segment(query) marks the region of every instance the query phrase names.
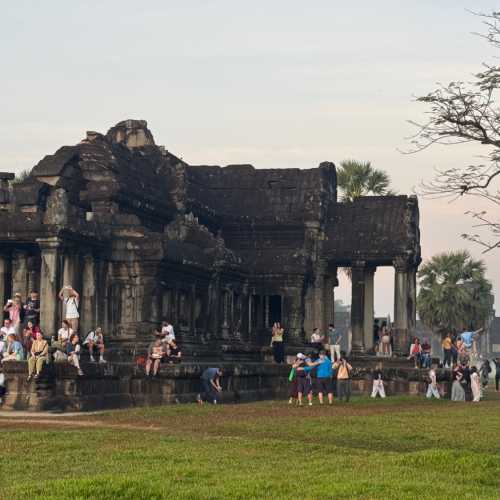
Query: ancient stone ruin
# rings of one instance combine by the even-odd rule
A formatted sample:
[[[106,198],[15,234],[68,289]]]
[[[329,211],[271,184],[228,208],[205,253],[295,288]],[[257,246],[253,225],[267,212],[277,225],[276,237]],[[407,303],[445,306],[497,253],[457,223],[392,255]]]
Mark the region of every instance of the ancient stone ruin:
[[[145,121],[126,120],[111,128],[105,135],[91,131],[78,145],[66,146],[39,161],[26,179],[16,183],[10,173],[0,173],[0,304],[17,291],[25,297],[30,289],[41,291],[41,325],[46,337],[56,333],[61,317],[61,304],[56,295],[62,285],[70,284],[81,293],[81,329],[83,333],[100,324],[114,346],[142,345],[151,338],[152,329],[163,319],[171,320],[185,351],[196,357],[257,356],[270,340],[270,326],[277,320],[285,326],[287,346],[301,346],[314,327],[325,329],[333,319],[334,292],[339,267],[352,267],[352,352],[363,353],[372,346],[374,272],[379,265],[395,267],[395,349],[404,351],[415,322],[416,269],[420,262],[418,201],[414,196],[366,197],[351,203],[337,202],[336,168],[330,161],[310,169],[256,169],[250,165],[209,166],[190,165],[155,143]]]

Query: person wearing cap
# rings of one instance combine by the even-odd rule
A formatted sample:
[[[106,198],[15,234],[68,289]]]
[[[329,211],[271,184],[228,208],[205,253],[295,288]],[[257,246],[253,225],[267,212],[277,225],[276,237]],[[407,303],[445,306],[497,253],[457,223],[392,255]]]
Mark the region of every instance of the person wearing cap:
[[[312,384],[310,376],[310,372],[312,368],[310,365],[312,361],[302,353],[298,353],[296,362],[292,365],[294,369],[295,368],[297,376],[297,389],[298,405],[302,406],[303,395],[306,394],[308,400],[309,406],[312,406]]]

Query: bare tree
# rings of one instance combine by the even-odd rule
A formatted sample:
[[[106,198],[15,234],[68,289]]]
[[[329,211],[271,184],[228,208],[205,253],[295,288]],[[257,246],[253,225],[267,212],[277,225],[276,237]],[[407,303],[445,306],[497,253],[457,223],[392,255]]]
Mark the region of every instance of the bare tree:
[[[425,103],[429,108],[427,121],[423,123],[411,121],[418,129],[416,134],[410,138],[412,146],[410,152],[414,153],[426,149],[435,144],[452,145],[466,143],[473,143],[487,147],[484,155],[480,156],[480,163],[437,171],[433,180],[421,186],[421,194],[431,197],[457,197],[468,195],[479,197],[493,203],[495,216],[483,211],[472,211],[466,212],[476,220],[475,227],[479,234],[462,234],[464,238],[483,245],[485,253],[500,246],[500,220],[496,214],[500,209],[500,106],[494,101],[500,90],[500,66],[483,63],[483,70],[474,75],[471,82],[454,81],[447,85],[439,85],[437,89],[427,95],[417,98],[417,102]],[[476,34],[486,39],[495,49],[500,49],[500,11],[489,14],[473,14],[481,17],[487,32]]]

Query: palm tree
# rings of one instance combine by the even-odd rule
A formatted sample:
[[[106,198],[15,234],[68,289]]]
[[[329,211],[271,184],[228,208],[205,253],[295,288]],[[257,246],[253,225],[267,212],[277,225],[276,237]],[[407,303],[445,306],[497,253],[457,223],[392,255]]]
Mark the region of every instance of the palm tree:
[[[354,160],[345,160],[340,163],[340,167],[337,171],[337,185],[342,191],[342,201],[353,201],[360,197],[368,195],[389,195],[394,194],[389,188],[390,182],[390,178],[386,172],[373,168],[370,162],[361,162]]]
[[[465,329],[478,329],[484,325],[492,311],[491,284],[485,277],[485,267],[482,261],[473,259],[466,250],[443,253],[434,256],[420,268],[418,275],[420,287],[417,303],[418,314],[423,323],[434,331],[443,333],[463,331]]]

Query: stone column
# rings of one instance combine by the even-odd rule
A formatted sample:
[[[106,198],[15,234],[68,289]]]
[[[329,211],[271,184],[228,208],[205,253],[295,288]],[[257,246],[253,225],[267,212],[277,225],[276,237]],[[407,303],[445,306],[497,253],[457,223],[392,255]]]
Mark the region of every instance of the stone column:
[[[415,266],[411,266],[407,273],[408,285],[407,308],[408,326],[409,334],[410,338],[415,335],[416,325],[416,320],[417,286],[417,281],[416,277],[417,273],[417,269]]]
[[[329,325],[334,323],[334,287],[338,285],[337,277],[328,275],[324,278],[323,297],[323,316],[322,320],[321,325],[318,326],[323,334],[327,333]]]
[[[41,238],[36,240],[41,249],[41,272],[40,295],[40,322],[43,333],[47,336],[56,335],[57,330],[60,322],[58,293],[61,285],[60,280],[60,250],[61,240],[55,236],[50,238]]]
[[[8,255],[0,254],[0,307],[2,308],[2,312],[0,315],[0,319],[3,319],[3,308],[6,302],[9,297],[7,297],[8,291],[7,280],[9,276],[9,270],[10,264]],[[3,320],[2,323],[3,326]]]
[[[409,324],[408,307],[409,285],[408,274],[409,268],[407,260],[401,257],[394,259],[395,276],[394,297],[394,345],[395,351],[399,354],[403,354],[407,353],[409,346]]]
[[[26,251],[14,251],[12,258],[12,294],[20,293],[23,301],[26,301],[27,296],[28,292],[28,255]]]
[[[352,274],[351,278],[352,284],[351,317],[352,345],[352,352],[355,354],[364,353],[365,349],[364,340],[365,287],[365,263],[361,261],[353,262],[351,270]]]
[[[83,270],[82,274],[83,280],[81,293],[80,310],[80,333],[82,336],[86,335],[89,331],[95,328],[96,324],[96,270],[94,256],[88,253],[83,256]]]
[[[364,339],[365,349],[368,350],[373,348],[373,335],[374,313],[374,276],[376,268],[372,267],[368,267],[365,269],[364,310]]]

